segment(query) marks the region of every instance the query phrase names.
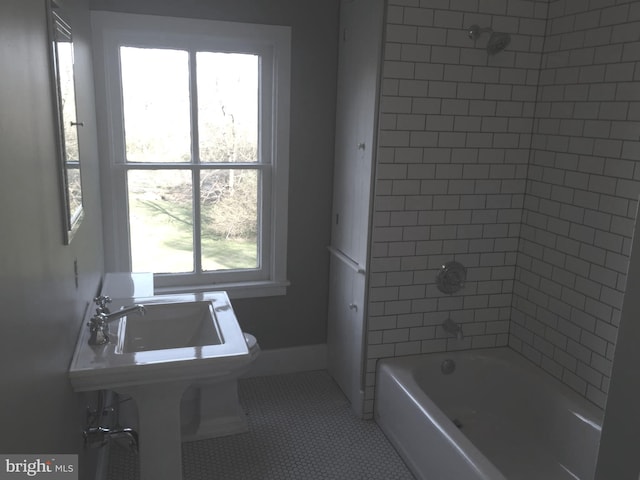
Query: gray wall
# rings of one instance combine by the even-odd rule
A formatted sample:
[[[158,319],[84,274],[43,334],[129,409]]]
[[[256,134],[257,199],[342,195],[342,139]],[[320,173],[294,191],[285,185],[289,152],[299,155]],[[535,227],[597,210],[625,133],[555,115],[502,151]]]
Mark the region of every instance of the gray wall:
[[[92,0],[91,9],[132,13],[201,18],[228,21],[285,25],[292,27],[292,68],[289,201],[288,278],[292,283],[285,297],[234,300],[234,308],[243,329],[256,335],[262,347],[268,349],[322,343],[326,341],[328,266],[327,246],[330,240],[330,225],[337,58],[339,1],[289,0],[220,0],[208,2],[197,0],[166,0],[162,2],[151,0]]]
[[[73,19],[78,70],[78,99],[81,117],[86,126],[79,132],[85,191],[86,218],[71,245],[63,245],[60,198],[55,150],[51,89],[49,81],[49,64],[44,2],[40,0],[3,0],[0,4],[0,150],[0,197],[2,201],[0,212],[0,296],[2,333],[0,337],[0,382],[2,389],[0,404],[0,453],[79,453],[82,449],[81,431],[84,413],[81,399],[72,392],[66,374],[87,302],[96,293],[102,273],[102,248],[98,188],[94,100],[88,37],[88,11],[78,0]],[[79,272],[79,288],[75,287],[73,263],[77,259]]]

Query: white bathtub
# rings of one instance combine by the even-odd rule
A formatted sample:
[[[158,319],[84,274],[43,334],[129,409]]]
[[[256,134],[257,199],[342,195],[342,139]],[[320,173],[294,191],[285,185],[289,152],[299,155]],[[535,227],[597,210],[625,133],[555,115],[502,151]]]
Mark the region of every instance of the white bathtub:
[[[381,360],[378,365],[374,417],[419,480],[593,480],[603,412],[509,348],[498,348],[413,356]],[[452,374],[443,374],[441,365],[447,359],[454,360],[456,367]]]

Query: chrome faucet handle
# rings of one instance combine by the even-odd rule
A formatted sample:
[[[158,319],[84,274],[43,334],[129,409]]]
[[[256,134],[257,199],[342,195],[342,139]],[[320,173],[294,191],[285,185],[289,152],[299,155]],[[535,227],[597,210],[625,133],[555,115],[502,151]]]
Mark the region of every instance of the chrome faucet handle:
[[[101,307],[105,308],[106,304],[113,302],[112,301],[111,297],[104,295],[99,295],[94,298],[94,302],[100,307]]]
[[[113,301],[112,300],[109,296],[101,295],[94,298],[94,301],[97,307],[96,311],[98,314],[101,313],[109,313],[109,308],[108,310],[107,304],[111,303]]]
[[[90,330],[90,337],[88,341],[89,345],[103,345],[109,343],[109,334],[108,318],[105,313],[96,313],[87,324]]]
[[[442,293],[451,294],[458,292],[465,285],[467,269],[460,263],[456,261],[449,261],[442,265],[436,276],[436,286]]]

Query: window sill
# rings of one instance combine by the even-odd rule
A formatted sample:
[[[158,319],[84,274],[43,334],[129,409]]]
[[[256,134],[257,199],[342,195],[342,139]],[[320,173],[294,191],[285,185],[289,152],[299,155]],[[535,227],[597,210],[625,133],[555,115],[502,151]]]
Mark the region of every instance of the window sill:
[[[156,287],[153,292],[157,295],[195,293],[202,293],[214,291],[225,291],[230,299],[254,298],[286,295],[288,286],[290,285],[290,281],[257,281],[255,282],[224,283],[202,286],[160,287]]]

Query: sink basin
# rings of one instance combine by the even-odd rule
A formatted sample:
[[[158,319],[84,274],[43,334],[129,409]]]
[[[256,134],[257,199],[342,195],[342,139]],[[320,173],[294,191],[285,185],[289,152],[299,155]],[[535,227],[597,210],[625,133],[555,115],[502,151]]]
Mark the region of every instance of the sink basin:
[[[97,346],[88,345],[89,330],[85,325],[94,313],[92,308],[88,309],[69,370],[69,378],[75,391],[88,391],[106,389],[116,390],[131,386],[212,378],[248,364],[250,360],[248,348],[226,292],[214,292],[204,294],[163,295],[120,299],[114,299],[110,306],[112,312],[133,304],[143,304],[146,311],[144,317],[134,312],[112,322],[110,326],[109,343]]]
[[[212,302],[200,301],[192,302],[154,305],[146,305],[144,317],[137,314],[130,314],[120,319],[118,330],[118,342],[115,348],[115,354],[123,354],[146,351],[221,344],[222,339],[215,320],[214,308]]]

